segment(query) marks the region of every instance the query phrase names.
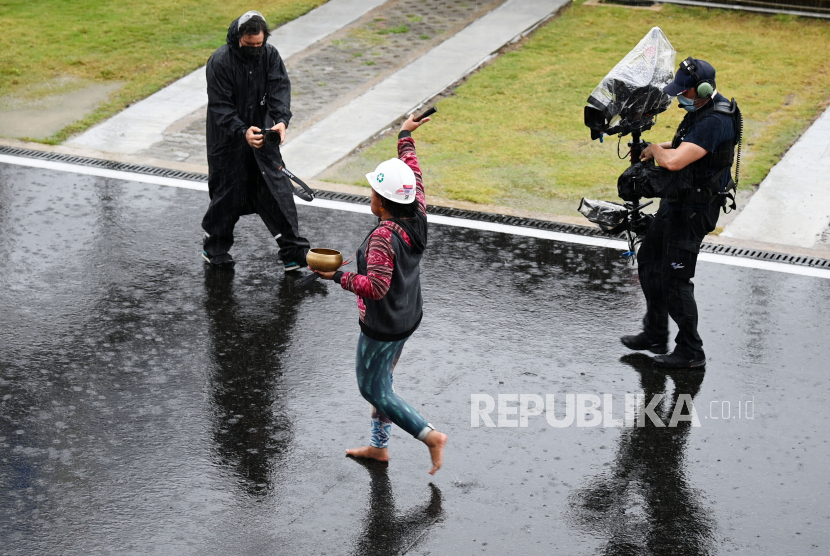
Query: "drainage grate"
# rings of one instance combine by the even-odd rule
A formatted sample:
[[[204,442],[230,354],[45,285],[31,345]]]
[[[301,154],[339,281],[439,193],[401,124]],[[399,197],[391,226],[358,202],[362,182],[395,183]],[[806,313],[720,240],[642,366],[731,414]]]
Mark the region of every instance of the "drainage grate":
[[[110,161],[56,153],[37,151],[0,145],[0,154],[10,155],[129,172],[205,183],[208,179],[205,174],[152,167],[148,166]],[[504,215],[430,205],[428,209],[429,214],[486,222],[592,237],[609,237],[598,228]],[[701,252],[819,268],[830,269],[830,260],[814,257],[787,254],[708,243],[704,243],[701,248]],[[357,204],[369,205],[369,197],[321,190],[315,190],[317,198]],[[625,239],[623,235],[618,235],[618,239]]]
[[[718,244],[704,243],[701,247],[701,252],[755,259],[773,262],[805,266],[828,269],[830,269],[830,260],[814,257],[799,255],[786,254],[754,249],[741,248]]]
[[[50,152],[37,151],[0,145],[0,154],[10,155],[71,164],[82,166],[91,167],[135,173],[139,174],[201,182],[207,182],[207,174],[159,168],[149,166],[97,159]]]

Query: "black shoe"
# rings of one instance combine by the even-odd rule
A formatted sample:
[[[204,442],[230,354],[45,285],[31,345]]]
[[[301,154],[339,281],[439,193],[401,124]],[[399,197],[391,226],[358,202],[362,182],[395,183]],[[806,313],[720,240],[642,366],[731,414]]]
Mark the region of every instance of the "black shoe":
[[[671,353],[672,354],[656,355],[653,359],[655,365],[661,367],[683,369],[693,369],[705,367],[706,363],[705,356],[699,356],[699,358],[691,358]]]
[[[220,268],[226,269],[230,269],[234,267],[235,262],[230,254],[228,253],[213,256],[209,256],[207,252],[203,250],[202,255],[203,259],[208,263],[213,266]]]
[[[664,354],[668,352],[668,345],[667,341],[656,341],[648,336],[643,332],[639,333],[641,334],[624,336],[620,338],[622,344],[632,350],[638,351],[647,350],[657,354]]]

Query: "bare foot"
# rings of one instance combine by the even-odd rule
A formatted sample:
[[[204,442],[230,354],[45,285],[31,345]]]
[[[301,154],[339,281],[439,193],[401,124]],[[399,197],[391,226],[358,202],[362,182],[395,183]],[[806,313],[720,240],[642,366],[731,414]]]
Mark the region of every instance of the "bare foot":
[[[389,461],[388,448],[377,448],[369,446],[365,446],[357,449],[347,449],[346,454],[353,457],[360,458],[365,458],[385,462]]]
[[[445,434],[432,430],[428,434],[424,440],[424,442],[429,447],[430,455],[432,460],[433,466],[429,473],[434,474],[442,465],[442,460],[444,448],[447,442],[448,438]]]

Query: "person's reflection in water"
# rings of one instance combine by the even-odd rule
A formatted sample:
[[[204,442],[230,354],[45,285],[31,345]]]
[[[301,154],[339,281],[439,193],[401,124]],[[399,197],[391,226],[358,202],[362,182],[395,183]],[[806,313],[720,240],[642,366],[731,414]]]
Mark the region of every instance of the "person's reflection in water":
[[[654,411],[667,426],[658,428],[646,415],[644,426],[623,429],[612,470],[588,481],[590,486],[576,491],[570,495],[571,517],[574,525],[608,539],[605,547],[600,553],[607,556],[644,554],[655,555],[682,555],[686,556],[710,554],[715,550],[714,523],[702,503],[702,494],[689,486],[684,463],[685,451],[692,423],[680,420],[675,427],[668,426],[681,394],[687,394],[693,399],[699,391],[704,375],[703,371],[683,371],[671,375],[675,387],[671,397],[665,397]],[[642,354],[630,354],[621,359],[640,373],[646,404],[659,394],[666,394],[666,374],[653,370],[652,359]],[[689,415],[688,404],[681,414]]]
[[[386,556],[394,554],[404,554],[421,542],[429,528],[443,517],[441,492],[433,483],[429,484],[431,492],[429,501],[402,514],[396,512],[395,501],[390,480],[387,473],[388,463],[369,460],[354,459],[370,472],[371,484],[368,500],[369,506],[363,525],[363,530],[352,553],[356,556]]]
[[[234,272],[205,267],[205,306],[208,319],[213,368],[210,384],[214,406],[214,437],[221,463],[235,470],[242,486],[250,495],[267,494],[270,486],[270,469],[284,457],[292,437],[292,430],[284,400],[279,394],[282,371],[281,356],[291,339],[300,292],[292,292],[290,280],[286,279],[279,284],[276,294],[269,293],[271,302],[265,306],[257,306],[255,300],[243,309],[234,292]]]

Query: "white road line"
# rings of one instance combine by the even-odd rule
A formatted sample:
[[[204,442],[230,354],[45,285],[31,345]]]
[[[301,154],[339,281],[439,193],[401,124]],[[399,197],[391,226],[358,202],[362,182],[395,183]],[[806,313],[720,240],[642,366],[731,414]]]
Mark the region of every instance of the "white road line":
[[[697,260],[708,262],[746,268],[751,268],[821,278],[830,279],[830,270],[775,262],[771,261],[767,261],[709,253],[700,253]]]
[[[295,199],[296,204],[301,205],[350,212],[365,214],[371,214],[371,210],[369,206],[352,203],[322,199],[316,199],[312,202],[308,202],[298,198]]]
[[[100,177],[147,184],[207,191],[206,183],[76,165],[68,163],[34,159],[0,154],[0,163]],[[622,250],[627,249],[627,244],[621,240],[590,237],[509,225],[436,215],[430,215],[429,219],[431,223],[555,241],[583,245]],[[699,260],[705,262],[820,278],[830,279],[830,270],[745,258],[706,253],[700,253]],[[295,198],[295,202],[299,205],[366,214],[371,214],[369,206],[323,199],[315,199],[312,203]]]
[[[512,235],[517,235],[570,243],[607,248],[623,249],[627,250],[627,243],[616,239],[597,237],[591,237],[537,229],[487,222],[435,215],[429,215],[430,223],[488,231]]]
[[[53,161],[27,158],[0,154],[0,163],[31,167],[41,169],[54,170],[71,173],[101,177],[141,183],[206,191],[208,191],[207,183],[162,177],[143,174],[78,165]]]

